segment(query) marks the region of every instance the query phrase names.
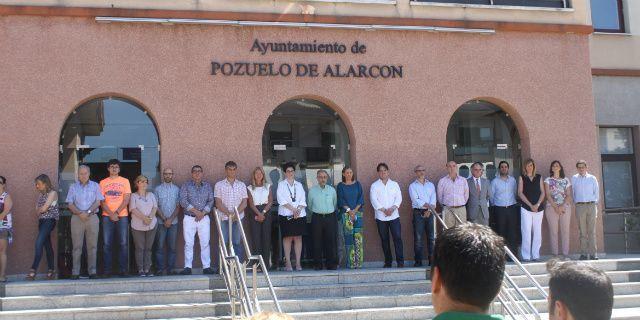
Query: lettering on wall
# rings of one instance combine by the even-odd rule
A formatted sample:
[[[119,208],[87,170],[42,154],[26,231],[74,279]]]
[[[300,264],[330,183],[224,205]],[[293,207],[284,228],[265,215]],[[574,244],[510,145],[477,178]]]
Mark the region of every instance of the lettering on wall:
[[[385,64],[367,64],[355,63],[345,64],[337,63],[322,65],[316,63],[286,62],[282,63],[247,61],[228,61],[212,60],[211,65],[211,76],[282,77],[334,78],[355,78],[386,79],[403,78],[403,65]],[[337,42],[325,43],[314,40],[310,42],[265,42],[255,39],[248,51],[265,56],[270,53],[293,53],[343,55],[351,54],[355,56],[367,54],[367,46],[359,41],[349,45]]]

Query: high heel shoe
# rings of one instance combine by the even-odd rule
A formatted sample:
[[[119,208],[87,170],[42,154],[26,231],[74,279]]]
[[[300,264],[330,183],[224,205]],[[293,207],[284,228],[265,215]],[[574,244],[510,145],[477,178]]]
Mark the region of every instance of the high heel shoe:
[[[33,269],[32,268],[25,278],[25,280],[31,281],[35,280],[36,276],[36,271]]]

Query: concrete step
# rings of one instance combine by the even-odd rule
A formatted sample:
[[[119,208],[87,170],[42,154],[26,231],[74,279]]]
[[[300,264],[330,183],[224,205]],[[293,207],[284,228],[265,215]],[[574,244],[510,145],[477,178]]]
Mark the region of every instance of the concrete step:
[[[141,306],[118,306],[87,308],[76,308],[54,309],[34,310],[6,311],[0,312],[0,320],[56,320],[63,319],[86,320],[111,320],[113,319],[126,320],[173,318],[214,317],[223,317],[229,315],[229,302],[222,303],[204,303],[149,305]]]
[[[136,292],[168,291],[185,290],[198,290],[209,289],[215,279],[219,278],[219,276],[211,276],[194,275],[190,276],[173,276],[146,278],[147,277],[134,277],[123,279],[116,278],[106,279],[59,280],[37,281],[30,281],[11,282],[4,284],[4,296],[9,297],[43,295],[59,295],[82,294],[109,293]],[[224,288],[223,282],[220,288]]]
[[[608,259],[581,261],[581,262],[590,264],[604,271],[613,271],[636,270],[640,270],[640,259],[632,258],[626,259]],[[546,262],[538,262],[534,263],[525,263],[523,264],[529,272],[534,275],[547,273],[546,266]],[[513,263],[508,263],[505,270],[511,275],[521,275],[525,273]]]

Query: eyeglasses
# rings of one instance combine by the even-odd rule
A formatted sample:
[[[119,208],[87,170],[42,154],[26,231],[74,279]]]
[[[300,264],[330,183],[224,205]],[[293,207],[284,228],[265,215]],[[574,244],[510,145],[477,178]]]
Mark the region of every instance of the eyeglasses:
[[[295,172],[295,170],[291,169],[287,169],[285,172],[289,173],[290,172]]]
[[[419,170],[415,170],[415,172],[424,172],[427,170],[423,169],[417,169]]]
[[[192,170],[192,173],[200,173],[203,171],[199,169],[194,169],[196,170]]]

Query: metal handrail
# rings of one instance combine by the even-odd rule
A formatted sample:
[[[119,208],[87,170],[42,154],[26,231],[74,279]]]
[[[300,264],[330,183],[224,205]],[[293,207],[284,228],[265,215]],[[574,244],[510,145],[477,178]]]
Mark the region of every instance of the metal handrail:
[[[511,277],[505,270],[501,292],[499,294],[497,298],[509,315],[510,316],[515,319],[517,314],[523,318],[526,319],[528,314],[532,314],[537,319],[541,319],[539,312]],[[542,294],[545,299],[547,298],[547,293],[524,267],[505,244],[504,249],[509,257],[514,261],[525,274],[527,277]],[[439,215],[433,209],[429,208],[429,212],[434,215],[441,224],[445,230],[449,228],[443,218]],[[523,301],[529,312],[527,312],[520,301],[511,293],[512,289],[519,296],[521,301]],[[460,224],[464,223],[456,213],[450,212]],[[515,306],[516,310],[512,309],[511,305]]]
[[[240,230],[241,240],[245,249],[245,254],[247,257],[247,262],[250,262],[252,273],[253,301],[254,299],[255,308],[259,311],[261,310],[257,295],[257,266],[261,268],[263,275],[267,284],[277,312],[281,313],[282,311],[281,307],[268,272],[268,268],[265,263],[262,255],[252,255],[250,249],[243,226],[239,219],[238,223]],[[234,208],[236,216],[240,217],[236,207]],[[231,232],[229,238],[231,240]]]
[[[232,224],[229,222],[229,247],[226,246],[222,233],[221,221],[219,213],[216,208],[214,212],[216,220],[216,225],[219,241],[220,267],[220,272],[225,282],[230,303],[232,319],[236,319],[236,315],[243,317],[251,317],[254,313],[253,305],[248,297],[248,291],[246,281],[246,276],[243,271],[244,267],[239,258],[235,253],[231,242],[232,236],[231,230]],[[236,311],[236,305],[239,303],[241,307],[239,315]]]

